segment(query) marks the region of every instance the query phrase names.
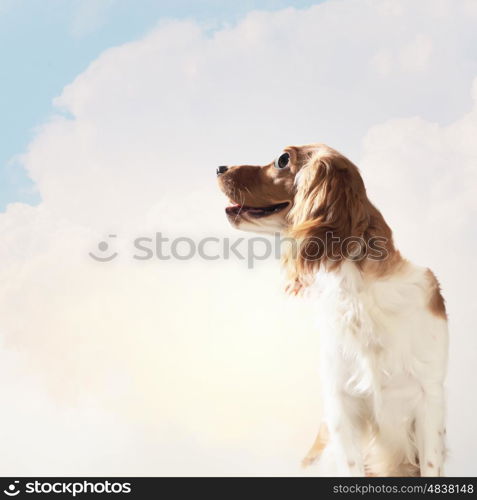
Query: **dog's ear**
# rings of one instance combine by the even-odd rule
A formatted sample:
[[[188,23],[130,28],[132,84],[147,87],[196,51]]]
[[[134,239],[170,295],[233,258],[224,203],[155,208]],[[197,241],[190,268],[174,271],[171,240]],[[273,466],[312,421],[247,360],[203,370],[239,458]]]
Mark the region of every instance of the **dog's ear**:
[[[326,260],[332,268],[345,257],[357,252],[356,246],[348,243],[362,238],[369,224],[368,202],[363,181],[356,166],[344,157],[336,153],[332,155],[314,155],[298,174],[296,181],[296,192],[293,206],[288,215],[289,223],[288,236],[291,236],[296,243],[295,247],[288,249],[285,255],[285,263],[290,272],[290,279],[302,282]]]

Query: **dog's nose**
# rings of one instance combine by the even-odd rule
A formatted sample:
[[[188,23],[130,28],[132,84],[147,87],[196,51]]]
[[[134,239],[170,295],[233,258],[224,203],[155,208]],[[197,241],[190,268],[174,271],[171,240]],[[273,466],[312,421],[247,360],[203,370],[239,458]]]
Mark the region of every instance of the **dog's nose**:
[[[226,166],[219,166],[216,170],[216,174],[219,175],[225,173],[228,169],[228,167]]]

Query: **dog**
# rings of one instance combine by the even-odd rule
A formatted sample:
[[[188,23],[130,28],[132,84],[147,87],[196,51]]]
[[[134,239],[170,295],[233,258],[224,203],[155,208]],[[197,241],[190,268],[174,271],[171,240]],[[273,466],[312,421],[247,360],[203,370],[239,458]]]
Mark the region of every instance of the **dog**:
[[[275,160],[266,165],[220,166],[217,170],[219,186],[231,203],[224,209],[231,224],[241,230],[282,234],[288,242],[282,257],[287,276],[289,293],[308,296],[315,315],[320,336],[320,367],[324,413],[318,437],[304,461],[307,465],[317,459],[325,447],[332,452],[339,476],[441,476],[444,472],[445,454],[445,399],[444,388],[448,351],[447,314],[439,283],[430,269],[417,266],[402,257],[393,242],[392,232],[382,215],[369,199],[359,170],[349,159],[330,147],[318,143],[285,148]]]

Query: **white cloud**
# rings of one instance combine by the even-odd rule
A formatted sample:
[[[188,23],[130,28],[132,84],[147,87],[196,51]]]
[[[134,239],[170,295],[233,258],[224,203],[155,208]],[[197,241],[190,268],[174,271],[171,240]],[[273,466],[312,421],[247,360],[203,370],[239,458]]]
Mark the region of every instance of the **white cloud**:
[[[414,40],[413,40],[402,48],[399,55],[400,64],[403,69],[409,71],[423,71],[429,63],[433,46],[431,38],[421,35],[417,35]]]
[[[405,253],[435,268],[445,287],[453,323],[450,420],[453,451],[449,473],[475,474],[466,441],[476,433],[469,409],[477,404],[461,394],[475,363],[475,340],[471,337],[469,258],[476,248],[471,226],[476,206],[470,190],[474,179],[476,116],[469,91],[477,74],[475,16],[466,1],[430,1],[336,1],[302,11],[290,9],[273,13],[250,13],[239,25],[209,35],[193,22],[163,23],[142,40],[108,50],[62,92],[55,104],[67,112],[45,123],[23,157],[44,201],[36,208],[13,204],[1,217],[0,326],[4,343],[2,358],[3,400],[13,401],[2,414],[3,447],[16,449],[15,461],[5,454],[0,463],[10,474],[99,474],[294,474],[316,428],[319,409],[316,360],[318,343],[306,305],[283,300],[276,263],[264,263],[252,272],[238,262],[140,262],[130,259],[130,238],[159,231],[177,234],[243,236],[226,228],[222,198],[214,182],[216,164],[268,162],[285,144],[323,141],[360,160],[372,196],[384,210]],[[101,237],[115,232],[120,257],[108,265],[93,262],[87,255]],[[463,435],[459,419],[469,422]]]
[[[382,77],[386,77],[393,76],[408,72],[422,72],[428,67],[433,50],[433,44],[432,39],[419,33],[415,38],[401,47],[394,51],[388,48],[382,48],[377,51],[370,61],[372,68]]]

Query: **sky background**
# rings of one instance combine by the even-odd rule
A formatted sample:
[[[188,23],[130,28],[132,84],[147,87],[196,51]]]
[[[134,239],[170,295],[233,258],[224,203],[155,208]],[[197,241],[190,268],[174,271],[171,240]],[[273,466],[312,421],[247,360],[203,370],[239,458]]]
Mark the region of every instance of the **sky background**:
[[[33,136],[35,128],[52,112],[52,101],[68,83],[105,49],[136,39],[155,27],[161,19],[193,19],[210,29],[236,22],[252,9],[276,10],[291,4],[286,0],[247,0],[239,2],[202,0],[198,1],[188,0],[167,1],[155,0],[21,0],[0,0],[0,56],[2,63],[0,74],[0,127],[2,138],[0,142],[0,210],[4,209],[7,203],[14,201],[38,203],[40,195],[14,157],[23,151]],[[292,3],[297,8],[309,6],[320,2],[310,0],[297,0]]]
[[[2,207],[0,221],[0,399],[5,402],[0,413],[1,470],[4,475],[292,475],[320,473],[319,468],[304,472],[298,467],[317,430],[320,417],[318,367],[319,333],[314,330],[313,304],[284,298],[278,261],[260,261],[252,270],[240,259],[134,260],[133,239],[161,232],[168,237],[247,237],[229,227],[223,215],[226,201],[216,186],[215,169],[217,165],[270,163],[287,145],[322,141],[346,154],[360,167],[370,196],[393,229],[398,249],[414,262],[431,267],[441,281],[450,316],[451,344],[448,384],[449,475],[476,475],[477,395],[470,390],[477,362],[477,340],[472,302],[475,295],[477,143],[477,4],[476,0],[332,0],[317,4],[240,2],[240,12],[229,2],[182,3],[142,2],[8,2],[0,0],[2,66],[1,121]],[[119,256],[107,264],[95,261],[89,256],[104,239]]]

